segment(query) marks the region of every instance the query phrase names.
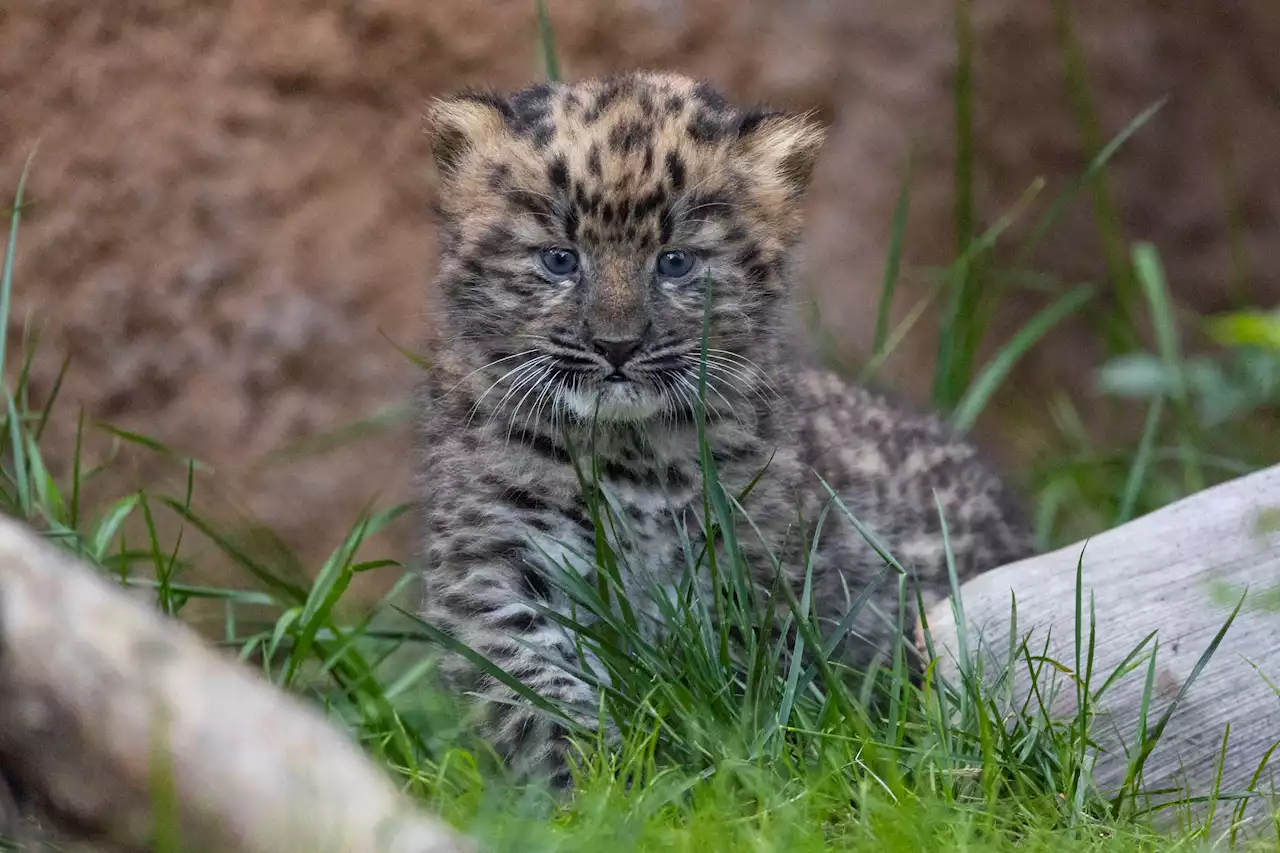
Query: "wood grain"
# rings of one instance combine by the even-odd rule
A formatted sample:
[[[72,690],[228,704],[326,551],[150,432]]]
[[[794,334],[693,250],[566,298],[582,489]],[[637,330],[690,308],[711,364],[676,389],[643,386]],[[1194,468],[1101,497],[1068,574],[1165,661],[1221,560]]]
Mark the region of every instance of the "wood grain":
[[[15,521],[0,519],[0,781],[8,791],[0,800],[0,822],[19,811],[59,837],[92,842],[93,849],[140,853],[152,849],[156,803],[176,802],[184,850],[199,853],[279,853],[283,851],[349,853],[460,853],[470,848],[438,820],[417,810],[353,744],[320,716],[207,645],[175,621],[168,620]],[[155,796],[166,765],[171,784],[168,795]]]
[[[984,676],[992,677],[1009,657],[1011,601],[1017,600],[1017,639],[1027,638],[1033,654],[1048,642],[1048,656],[1074,669],[1077,563],[1082,565],[1084,613],[1083,636],[1088,639],[1090,597],[1096,610],[1093,688],[1097,688],[1150,632],[1155,631],[1158,647],[1148,720],[1152,726],[1168,707],[1247,589],[1244,604],[1218,649],[1177,706],[1160,741],[1146,763],[1143,782],[1148,792],[1174,786],[1199,797],[1212,793],[1221,769],[1221,791],[1244,791],[1266,753],[1280,738],[1280,697],[1269,683],[1280,683],[1280,465],[1222,484],[1080,543],[986,572],[960,587],[971,656],[983,658]],[[1094,781],[1105,792],[1123,783],[1129,763],[1121,747],[1135,745],[1148,667],[1144,661],[1102,696]],[[942,672],[956,676],[960,645],[950,601],[934,605],[927,614]],[[1059,674],[1060,689],[1051,709],[1063,717],[1076,713],[1075,688]],[[1016,666],[1014,697],[1020,702],[1032,682],[1026,665]],[[1268,823],[1273,806],[1258,801],[1247,810],[1248,821]],[[1225,828],[1233,803],[1218,806],[1213,828]],[[1274,774],[1268,767],[1261,776],[1260,789],[1270,793]],[[1230,729],[1224,760],[1220,762],[1227,725]],[[1047,673],[1040,681],[1042,691],[1052,682]]]

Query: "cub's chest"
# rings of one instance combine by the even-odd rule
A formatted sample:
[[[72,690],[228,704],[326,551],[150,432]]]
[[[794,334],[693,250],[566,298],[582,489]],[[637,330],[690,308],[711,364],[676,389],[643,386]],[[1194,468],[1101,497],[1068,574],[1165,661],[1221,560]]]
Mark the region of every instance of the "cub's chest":
[[[701,491],[689,484],[641,483],[628,478],[602,475],[598,481],[597,499],[580,501],[557,530],[529,530],[532,559],[548,571],[568,569],[593,581],[597,571],[596,529],[600,529],[608,546],[612,551],[628,595],[634,602],[655,590],[667,595],[679,581],[685,562],[686,539],[695,550],[700,546]],[[591,506],[593,502],[599,515],[599,528]]]

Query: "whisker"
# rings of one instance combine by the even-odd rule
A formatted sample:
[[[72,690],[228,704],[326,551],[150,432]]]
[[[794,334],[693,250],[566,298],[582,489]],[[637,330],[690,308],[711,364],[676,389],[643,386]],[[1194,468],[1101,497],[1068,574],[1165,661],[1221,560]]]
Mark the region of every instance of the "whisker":
[[[542,415],[542,410],[550,400],[554,397],[555,389],[558,384],[554,377],[553,380],[544,384],[544,389],[535,401],[534,406],[524,425],[524,430],[527,434],[531,423],[535,426],[540,422]],[[560,374],[559,382],[563,382],[563,374]]]
[[[683,408],[688,410],[691,417],[694,412],[694,408],[683,389],[676,385],[675,376],[667,378],[668,383],[667,387],[673,410],[677,408]]]
[[[529,349],[524,351],[512,354],[489,362],[470,372],[444,393],[445,398],[454,391],[468,379],[478,373],[484,370],[515,358],[532,354],[539,351],[535,349]]]
[[[757,378],[745,368],[740,368],[732,363],[724,363],[713,357],[708,357],[706,364],[708,372],[742,385],[760,395]],[[702,361],[699,357],[685,356],[681,360],[692,367],[695,374],[699,371]]]
[[[712,377],[708,376],[704,382],[708,390],[717,395],[728,408],[732,416],[741,423],[741,421],[738,417],[736,411],[730,402],[719,389]]]
[[[708,357],[714,356],[723,361],[736,361],[742,366],[751,368],[770,389],[777,393],[776,389],[773,385],[768,373],[761,365],[749,358],[733,351],[717,348],[708,348]]]
[[[691,383],[687,377],[682,374],[675,374],[677,379],[692,395],[694,402],[690,405],[691,412],[696,410],[696,406],[701,406],[704,413],[709,417],[711,413],[696,386]]]
[[[469,426],[473,417],[477,413],[484,398],[495,387],[504,380],[514,374],[520,374],[496,405],[485,422],[486,428],[512,394],[524,384],[530,376],[536,375],[538,368],[550,358],[543,356],[525,363],[505,375],[490,385],[477,401],[472,406],[465,425]]]
[[[735,386],[741,385],[760,399],[767,407],[772,408],[774,401],[761,390],[761,383],[753,376],[744,369],[739,369],[729,364],[723,363],[712,358],[708,358],[707,363],[708,374],[713,374],[729,382],[739,393],[743,393],[741,389]],[[774,397],[778,396],[776,390],[766,385],[766,389],[773,393]],[[694,362],[700,365],[700,361]]]
[[[553,368],[548,367],[544,367],[529,384],[528,389],[517,403],[511,414],[504,444],[504,447],[509,446],[512,431],[514,427],[514,423],[526,399],[537,389],[542,385],[545,378],[552,373]]]
[[[538,393],[531,403],[529,412],[522,427],[523,431],[527,434],[531,425],[536,426],[535,413],[553,385],[553,382],[547,380],[554,377],[555,372],[554,368],[548,368],[526,394],[526,398],[533,390],[538,389]],[[513,413],[509,422],[506,439],[506,443],[509,444],[513,429],[524,401],[523,397]]]

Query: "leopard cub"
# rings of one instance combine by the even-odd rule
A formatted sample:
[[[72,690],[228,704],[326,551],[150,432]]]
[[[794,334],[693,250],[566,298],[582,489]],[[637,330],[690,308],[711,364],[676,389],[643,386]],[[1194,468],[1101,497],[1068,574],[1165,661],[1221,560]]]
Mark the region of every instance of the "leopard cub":
[[[584,669],[573,637],[545,611],[567,612],[567,601],[550,573],[567,565],[593,579],[594,530],[578,473],[598,464],[599,486],[628,532],[614,542],[631,600],[672,586],[685,564],[673,517],[695,535],[703,499],[696,416],[701,406],[708,444],[723,484],[735,494],[768,465],[745,504],[758,531],[739,536],[763,595],[775,587],[767,550],[781,558],[791,584],[802,582],[797,517],[812,525],[830,498],[819,474],[911,573],[928,601],[947,595],[947,570],[935,495],[945,514],[961,579],[1031,553],[1031,537],[997,475],[934,417],[908,412],[806,360],[786,330],[791,291],[790,254],[801,232],[801,208],[824,132],[807,117],[736,107],[709,86],[672,73],[631,73],[570,84],[540,84],[509,95],[471,93],[434,103],[428,122],[439,179],[440,261],[437,279],[443,322],[429,349],[418,424],[424,617],[592,726],[598,715],[595,690],[574,674]],[[516,694],[454,655],[445,672],[455,685],[487,695],[487,734],[507,760],[566,784],[566,737]],[[824,625],[837,621],[885,565],[852,524],[829,515],[813,568],[815,607]],[[897,613],[897,587],[884,585],[838,652],[849,665],[865,665],[890,644],[897,629],[876,615]],[[709,294],[705,393],[700,396],[701,349]]]

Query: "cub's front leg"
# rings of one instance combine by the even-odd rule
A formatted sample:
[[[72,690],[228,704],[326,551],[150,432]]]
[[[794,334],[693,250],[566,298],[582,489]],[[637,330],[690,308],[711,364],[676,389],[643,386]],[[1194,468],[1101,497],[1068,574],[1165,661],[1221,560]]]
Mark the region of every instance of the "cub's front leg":
[[[452,535],[440,530],[424,573],[426,620],[448,633],[545,698],[566,706],[572,719],[593,730],[598,722],[598,691],[568,670],[582,670],[571,634],[535,607],[535,602],[545,604],[550,598],[550,585],[542,569],[535,564],[527,541],[512,536],[477,538],[473,531]],[[571,781],[567,760],[568,732],[507,685],[476,668],[460,655],[450,654],[443,669],[447,681],[456,688],[478,692],[486,706],[481,732],[508,764],[520,773],[547,778],[555,788],[566,789]]]

